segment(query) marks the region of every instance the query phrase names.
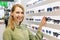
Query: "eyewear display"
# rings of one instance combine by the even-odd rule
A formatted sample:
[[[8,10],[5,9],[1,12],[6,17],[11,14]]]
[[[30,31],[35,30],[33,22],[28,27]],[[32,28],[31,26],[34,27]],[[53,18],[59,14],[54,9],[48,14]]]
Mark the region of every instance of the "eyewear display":
[[[36,31],[38,28],[39,27],[35,27]]]
[[[26,18],[26,20],[34,21],[33,20],[35,19],[31,18]]]
[[[60,22],[60,20],[53,20],[54,24],[56,23],[59,24]]]
[[[41,10],[38,10],[38,12],[41,12]]]
[[[35,19],[35,21],[41,21],[41,19]]]
[[[51,6],[50,8],[47,8],[47,12],[51,12],[52,10]]]
[[[49,34],[51,34],[51,31],[49,31]]]
[[[59,6],[56,6],[52,8],[55,9],[53,10],[58,9],[60,8]]]
[[[51,17],[46,17],[46,21],[50,21],[54,19],[49,18]]]
[[[34,11],[30,11],[30,13],[34,13]]]
[[[29,20],[27,17],[26,20]]]
[[[29,11],[27,11],[26,14],[29,14]]]
[[[48,33],[48,30],[46,30],[46,33]]]
[[[35,19],[31,18],[28,20],[32,21]]]
[[[40,12],[44,11],[44,9],[43,9],[39,10],[37,11]]]
[[[45,32],[45,30],[42,30],[42,32]]]
[[[55,25],[55,23],[59,24],[60,22],[60,20],[52,19],[50,17],[46,17],[46,21],[50,22],[51,21],[55,22],[54,23]]]
[[[60,35],[59,33],[55,32],[53,32],[53,35],[57,37]]]

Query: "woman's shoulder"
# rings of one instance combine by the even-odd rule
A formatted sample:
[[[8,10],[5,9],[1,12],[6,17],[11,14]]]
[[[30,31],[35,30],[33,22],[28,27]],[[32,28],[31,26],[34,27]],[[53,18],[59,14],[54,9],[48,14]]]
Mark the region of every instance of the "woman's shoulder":
[[[5,29],[3,33],[10,33],[10,31],[11,31],[9,27],[5,28]]]

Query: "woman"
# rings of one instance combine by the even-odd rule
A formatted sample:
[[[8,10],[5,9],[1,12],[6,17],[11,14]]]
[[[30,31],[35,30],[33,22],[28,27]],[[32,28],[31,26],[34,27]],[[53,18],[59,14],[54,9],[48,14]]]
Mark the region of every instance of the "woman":
[[[5,30],[3,34],[3,40],[42,40],[43,36],[43,35],[40,30],[41,30],[43,25],[45,25],[46,21],[45,17],[44,16],[40,24],[39,25],[38,31],[37,32],[35,36],[32,34],[26,26],[26,25],[21,24],[24,18],[24,10],[23,6],[19,4],[16,4],[12,7],[10,17],[9,16],[9,21],[7,26],[8,26]]]

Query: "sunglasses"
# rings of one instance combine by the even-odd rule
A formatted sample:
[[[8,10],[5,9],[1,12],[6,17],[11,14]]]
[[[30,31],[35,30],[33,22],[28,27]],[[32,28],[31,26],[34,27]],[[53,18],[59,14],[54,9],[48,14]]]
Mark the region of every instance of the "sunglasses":
[[[30,11],[30,13],[34,13],[34,11]]]
[[[58,32],[53,32],[53,35],[57,37],[60,35],[60,34],[56,33]]]
[[[38,27],[35,27],[36,30],[38,30]]]
[[[47,8],[47,12],[51,12],[52,10],[51,6],[50,8]]]
[[[27,17],[26,20],[29,20]]]
[[[60,20],[53,20],[54,24],[56,23],[59,24],[60,22]]]
[[[54,19],[49,18],[51,17],[46,17],[46,21],[50,21]]]
[[[58,9],[60,8],[59,6],[55,6],[54,8],[53,6],[53,10]]]
[[[31,18],[28,20],[32,21],[35,19]]]
[[[51,21],[55,22],[54,23],[55,25],[55,23],[59,24],[60,22],[60,20],[51,19],[50,17],[46,17],[46,21],[50,22]]]
[[[27,11],[26,14],[29,14],[29,11]]]
[[[60,7],[58,6],[53,6],[55,7],[51,7],[47,8],[47,12],[51,12],[57,9],[60,9]],[[35,12],[32,10],[29,11],[27,11],[26,14],[33,13]],[[40,9],[39,8],[38,13],[46,10],[44,9]],[[28,6],[28,5],[27,4],[27,6]]]
[[[33,20],[35,19],[31,18],[26,18],[26,20],[34,21]]]
[[[53,8],[51,7],[47,8],[47,12],[51,12],[52,11],[60,8],[59,6],[54,6]]]
[[[40,10],[39,8],[38,12],[41,12],[45,10],[43,9]]]
[[[43,30],[42,28],[42,32],[45,32],[44,28]]]
[[[49,30],[50,31],[42,29],[42,32],[47,32],[45,33],[51,34],[51,31]]]
[[[47,33],[50,31],[46,30],[46,34]]]
[[[35,19],[35,21],[41,21],[41,19]]]

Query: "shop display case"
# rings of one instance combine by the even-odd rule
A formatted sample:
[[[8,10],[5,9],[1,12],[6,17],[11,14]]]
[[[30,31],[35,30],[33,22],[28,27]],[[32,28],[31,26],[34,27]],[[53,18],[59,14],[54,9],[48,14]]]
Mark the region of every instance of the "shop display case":
[[[25,17],[25,22],[24,23],[29,26],[27,26],[33,34],[35,34],[38,28],[39,23],[40,23],[43,16],[47,16],[46,17],[47,24],[43,27],[41,31],[43,32],[45,38],[46,36],[46,38],[42,40],[60,40],[60,0],[46,0],[44,1],[43,1],[40,3],[35,4],[34,2],[33,6],[31,2],[31,4],[27,4],[27,1],[25,5],[24,2],[25,3],[23,0],[24,4],[23,2],[24,5],[26,10],[25,13],[26,14]],[[28,0],[28,2],[29,2],[29,1]],[[33,24],[33,25],[32,26],[32,24]]]

